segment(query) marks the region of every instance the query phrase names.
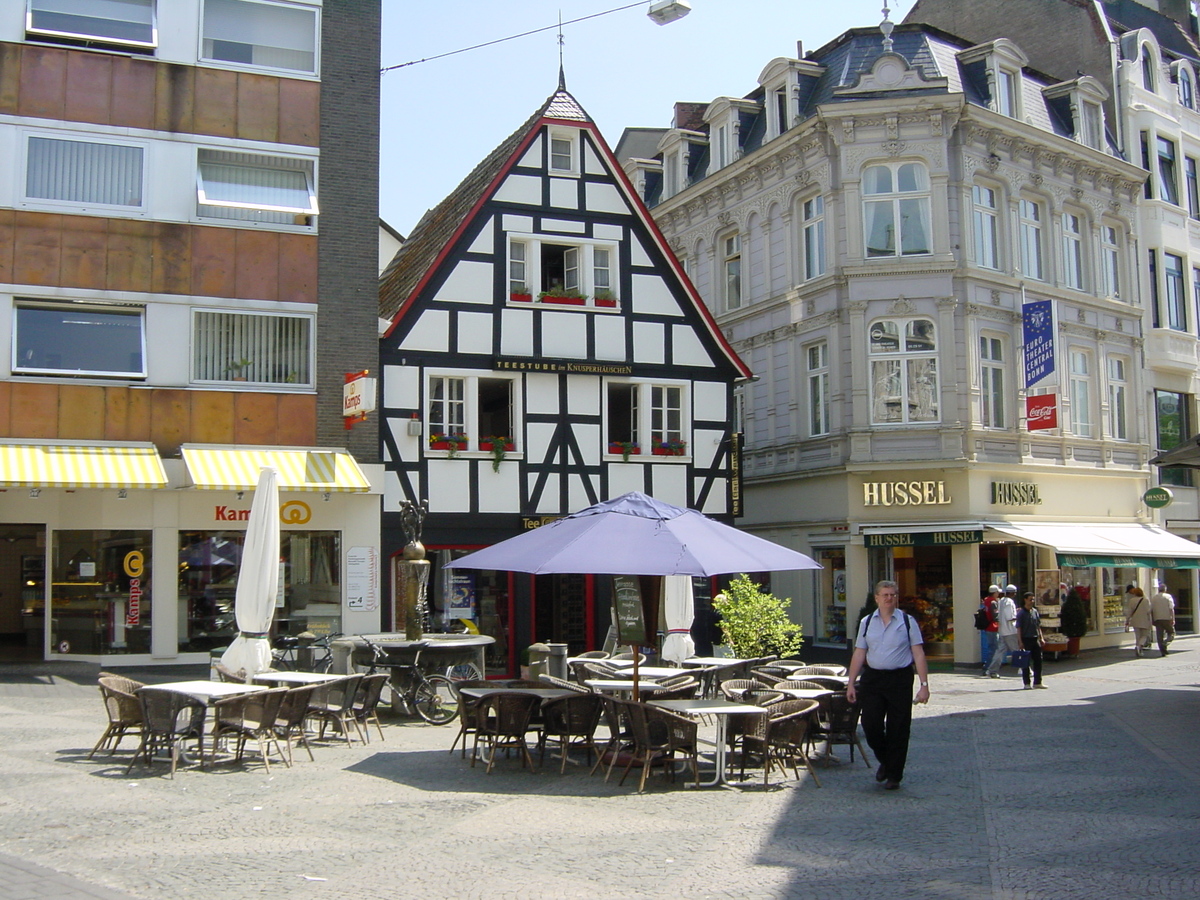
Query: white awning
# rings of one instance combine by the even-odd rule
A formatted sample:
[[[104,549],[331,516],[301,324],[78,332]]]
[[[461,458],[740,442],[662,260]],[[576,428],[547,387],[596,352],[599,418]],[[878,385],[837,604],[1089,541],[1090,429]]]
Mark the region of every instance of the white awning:
[[[992,530],[1026,542],[1056,550],[1059,565],[1080,567],[1105,566],[1163,568],[1200,568],[1200,544],[1175,535],[1158,526],[1146,524],[1014,524],[989,524]]]

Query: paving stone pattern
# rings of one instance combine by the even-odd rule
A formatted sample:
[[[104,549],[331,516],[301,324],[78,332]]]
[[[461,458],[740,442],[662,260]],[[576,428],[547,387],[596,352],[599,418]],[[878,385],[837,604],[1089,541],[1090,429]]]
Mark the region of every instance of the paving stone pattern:
[[[839,748],[842,765],[817,770],[823,787],[773,774],[771,788],[685,790],[655,777],[643,796],[573,766],[561,777],[556,764],[530,775],[514,760],[499,760],[491,776],[447,750],[458,729],[392,719],[385,741],[349,748],[330,742],[315,748],[316,763],[301,752],[294,768],[226,765],[207,770],[186,767],[169,780],[164,763],[123,774],[130,750],[85,760],[105,724],[92,666],[0,667],[0,900],[35,898],[299,898],[640,898],[987,898],[1056,900],[1199,896],[1200,762],[1195,751],[1200,693],[1200,638],[1181,638],[1170,657],[1135,660],[1130,651],[1105,651],[1046,666],[1047,691],[1023,691],[1010,668],[999,681],[964,673],[933,675],[934,702],[918,711],[907,777],[901,791],[885,792],[873,780],[874,769]],[[179,678],[180,672],[157,672],[157,681]]]

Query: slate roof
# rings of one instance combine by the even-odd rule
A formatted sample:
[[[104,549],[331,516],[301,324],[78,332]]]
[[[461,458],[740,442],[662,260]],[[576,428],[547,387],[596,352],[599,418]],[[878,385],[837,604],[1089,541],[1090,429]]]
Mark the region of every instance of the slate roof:
[[[591,119],[574,98],[561,86],[532,116],[482,160],[468,176],[436,206],[425,214],[414,228],[406,242],[380,276],[379,316],[389,321],[394,318],[471,211],[482,198],[489,187],[502,172],[530,133],[544,117],[591,123]]]
[[[1134,0],[1107,0],[1100,5],[1114,32],[1118,35],[1145,27],[1153,32],[1161,47],[1170,55],[1185,57],[1195,61],[1200,57],[1200,48],[1179,22]]]

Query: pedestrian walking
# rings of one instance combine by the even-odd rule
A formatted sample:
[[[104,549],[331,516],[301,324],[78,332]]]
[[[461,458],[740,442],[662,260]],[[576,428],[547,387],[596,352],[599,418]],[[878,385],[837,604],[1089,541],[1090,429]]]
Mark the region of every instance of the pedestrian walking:
[[[1135,639],[1135,657],[1141,657],[1144,650],[1149,649],[1153,638],[1154,624],[1150,602],[1139,587],[1131,585],[1125,596],[1125,603],[1126,627],[1134,629]]]
[[[930,695],[927,664],[920,629],[912,618],[897,607],[899,597],[897,583],[887,580],[876,583],[874,598],[877,609],[860,621],[848,675],[847,700],[859,705],[864,734],[879,763],[875,778],[889,790],[899,789],[906,764],[912,716],[914,672],[920,678],[915,703],[926,703]]]
[[[1028,654],[1029,658],[1022,670],[1022,678],[1025,689],[1035,688],[1040,689],[1045,687],[1042,680],[1043,656],[1041,644],[1043,637],[1040,622],[1040,614],[1036,607],[1034,593],[1028,592],[1023,595],[1022,608],[1017,611],[1017,629],[1024,649]]]
[[[997,617],[998,621],[997,644],[989,665],[984,674],[992,678],[1000,678],[999,672],[1006,655],[1021,648],[1016,625],[1016,606],[1015,599],[1016,587],[1010,584],[998,601]]]
[[[980,633],[981,657],[981,671],[985,672],[994,652],[997,640],[998,621],[996,616],[998,601],[1002,593],[1001,587],[993,584],[989,586],[987,595],[982,598],[976,614],[975,624]]]
[[[1162,656],[1166,656],[1168,652],[1167,646],[1174,639],[1175,629],[1175,605],[1173,596],[1167,592],[1165,583],[1158,582],[1158,592],[1150,598],[1151,613],[1156,634],[1156,639]]]

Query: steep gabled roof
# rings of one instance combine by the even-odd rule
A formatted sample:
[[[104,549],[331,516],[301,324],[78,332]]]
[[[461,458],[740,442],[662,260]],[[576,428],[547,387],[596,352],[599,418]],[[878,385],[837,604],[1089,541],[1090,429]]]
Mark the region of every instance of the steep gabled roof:
[[[559,88],[529,119],[498,146],[438,205],[425,214],[380,277],[379,316],[391,322],[390,333],[457,238],[472,220],[474,212],[488,200],[508,172],[518,161],[543,124],[551,122],[569,122],[587,129],[620,187],[621,194],[657,244],[671,269],[671,275],[684,286],[691,305],[700,315],[709,333],[741,378],[752,378],[752,373],[729,344],[673,253],[641,199],[629,183],[619,163],[592,119],[563,85],[560,78]]]

